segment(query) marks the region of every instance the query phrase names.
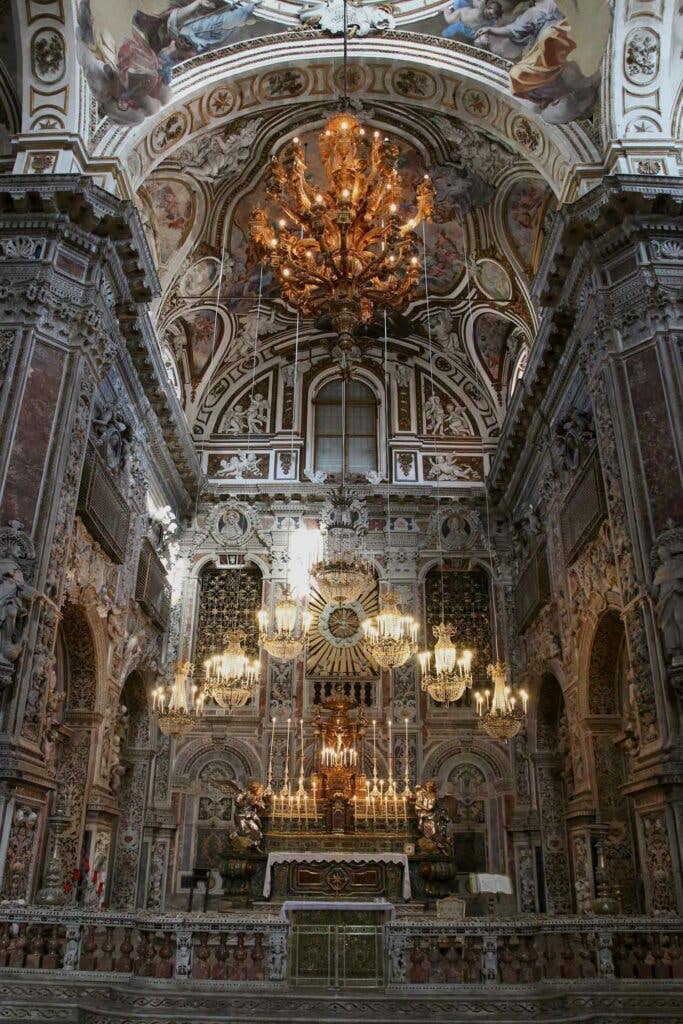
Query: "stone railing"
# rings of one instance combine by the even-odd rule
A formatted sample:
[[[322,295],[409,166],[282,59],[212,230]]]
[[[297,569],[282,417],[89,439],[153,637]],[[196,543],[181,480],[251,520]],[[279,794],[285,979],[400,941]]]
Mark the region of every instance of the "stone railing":
[[[285,981],[288,924],[276,918],[236,917],[224,915],[159,915],[144,913],[90,912],[74,909],[52,910],[21,906],[0,906],[0,970],[25,969],[42,971],[89,972],[108,977],[125,975],[142,978],[169,979],[187,978],[220,981],[248,987],[271,986]]]
[[[425,992],[480,984],[530,986],[544,982],[646,980],[683,982],[683,918],[603,917],[552,917],[538,916],[512,919],[467,919],[463,921],[396,920],[384,926],[387,989]],[[227,987],[277,989],[286,987],[289,923],[275,917],[249,915],[120,913],[7,905],[0,907],[0,974],[13,974],[17,971],[66,972],[107,980],[142,979],[223,982]]]
[[[552,918],[537,916],[505,920],[489,919],[435,922],[396,921],[385,926],[385,943],[388,987],[418,989],[476,983],[530,984],[544,981],[594,979],[683,980],[683,918],[589,917]]]

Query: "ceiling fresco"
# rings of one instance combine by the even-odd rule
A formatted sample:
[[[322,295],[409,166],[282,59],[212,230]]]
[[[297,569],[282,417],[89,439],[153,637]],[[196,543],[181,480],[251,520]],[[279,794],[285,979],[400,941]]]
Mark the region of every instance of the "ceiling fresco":
[[[329,360],[333,334],[322,322],[297,321],[269,277],[249,255],[248,227],[251,210],[264,200],[265,174],[270,155],[296,133],[306,148],[311,181],[318,177],[317,135],[326,110],[289,109],[258,118],[256,133],[251,119],[242,118],[190,140],[161,162],[142,184],[137,196],[152,248],[157,255],[163,292],[157,311],[157,323],[169,374],[179,393],[196,440],[240,433],[237,424],[246,423],[251,399],[274,402],[275,384],[267,381],[268,367],[291,355],[296,335],[303,375]],[[389,323],[389,360],[429,364],[428,349],[433,349],[437,371],[450,379],[441,396],[445,429],[457,422],[470,424],[465,435],[496,437],[505,406],[508,385],[521,340],[533,335],[533,316],[527,290],[529,272],[542,249],[544,223],[557,205],[551,190],[525,159],[481,129],[476,129],[455,117],[435,116],[405,102],[401,110],[379,103],[362,111],[364,123],[390,133],[400,149],[400,168],[407,198],[428,167],[437,187],[437,213],[424,234],[428,290],[421,286],[412,307]],[[383,325],[370,326],[363,344],[364,360],[382,370]]]
[[[183,63],[247,40],[292,31],[307,31],[338,35],[343,31],[343,0],[313,0],[307,3],[280,0],[130,0],[79,0],[77,26],[79,60],[102,115],[119,124],[136,124],[157,113],[172,99],[174,73],[182,72]],[[610,0],[450,0],[446,3],[429,0],[394,0],[392,4],[350,3],[348,17],[350,38],[390,32],[426,35],[439,45],[463,47],[509,61],[509,88],[520,107],[556,125],[593,115],[599,92],[602,60],[610,31],[612,14]],[[285,86],[288,72],[281,72]]]

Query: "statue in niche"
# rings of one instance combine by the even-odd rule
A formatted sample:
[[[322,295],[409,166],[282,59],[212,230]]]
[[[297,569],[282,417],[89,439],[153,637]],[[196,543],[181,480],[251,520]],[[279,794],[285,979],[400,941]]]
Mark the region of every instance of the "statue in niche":
[[[12,559],[6,558],[0,560],[0,668],[10,669],[21,653],[28,612],[28,603],[34,592],[33,588],[27,585],[21,567]]]
[[[270,403],[266,397],[258,393],[254,393],[251,397],[248,407],[241,403],[235,403],[226,413],[221,428],[222,432],[230,434],[259,434],[267,431],[270,408]]]
[[[458,408],[455,403],[451,401],[446,404],[445,416],[444,433],[452,435],[472,434],[472,429],[468,419],[464,411]]]
[[[237,403],[226,412],[220,431],[230,434],[241,434],[246,433],[246,412],[244,407],[241,403]]]
[[[657,600],[656,611],[663,638],[665,654],[670,664],[683,664],[683,528],[670,528],[659,536],[655,545],[655,558],[658,563],[654,576],[653,583]]]
[[[230,841],[236,846],[261,850],[263,838],[263,831],[260,813],[265,811],[264,792],[264,786],[259,782],[251,781],[246,790],[239,793],[235,801],[235,817],[237,828],[230,833]]]
[[[417,817],[417,825],[420,836],[418,843],[421,852],[426,853],[440,852],[444,855],[450,855],[451,851],[446,831],[448,819],[443,810],[438,807],[437,781],[433,779],[423,784],[417,784],[415,791],[415,809]]]
[[[424,406],[425,426],[426,432],[436,436],[440,436],[444,434],[445,412],[441,398],[433,392],[425,402]]]
[[[128,730],[129,721],[127,706],[119,705],[116,714],[109,745],[107,764],[105,774],[108,779],[111,790],[115,794],[119,792],[125,773],[125,769],[120,760],[122,744]]]
[[[119,472],[123,470],[125,466],[131,434],[130,429],[119,406],[113,403],[106,403],[100,400],[95,400],[94,413],[92,424],[94,436],[107,465],[112,471]]]
[[[255,392],[251,398],[249,406],[246,413],[248,429],[249,433],[263,433],[267,431],[270,406],[267,398]]]

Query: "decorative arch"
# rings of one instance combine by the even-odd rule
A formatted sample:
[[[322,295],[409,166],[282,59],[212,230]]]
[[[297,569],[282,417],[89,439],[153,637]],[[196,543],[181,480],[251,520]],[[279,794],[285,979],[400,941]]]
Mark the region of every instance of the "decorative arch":
[[[61,632],[65,674],[65,711],[67,715],[74,711],[98,711],[102,702],[100,695],[101,664],[103,651],[98,652],[96,639],[97,635],[91,627],[88,613],[84,607],[67,601],[63,608],[60,627]]]
[[[339,43],[316,32],[298,32],[250,40],[248,49],[241,43],[187,61],[174,75],[174,99],[153,117],[132,128],[104,124],[97,137],[97,155],[118,156],[127,162],[138,181],[173,149],[210,123],[223,124],[241,115],[246,108],[246,83],[249,79],[249,113],[255,117],[261,104],[274,108],[333,100],[339,92],[333,71]],[[393,91],[397,73],[419,75],[429,81],[429,89],[395,93],[398,101],[453,114],[454,95],[457,115],[472,124],[484,125],[498,137],[527,152],[532,163],[550,181],[559,196],[568,186],[569,167],[598,160],[594,145],[576,124],[557,126],[523,114],[508,89],[507,63],[491,55],[436,38],[402,31],[353,41],[354,92],[371,103]],[[268,80],[278,68],[300,66],[303,84],[295,96],[272,96]],[[481,103],[471,103],[472,93],[482,97]],[[397,54],[404,53],[405,59],[397,69]],[[323,65],[316,74],[313,65]]]
[[[192,777],[198,776],[205,766],[215,760],[235,760],[242,770],[244,782],[258,775],[261,770],[259,754],[250,744],[236,737],[232,737],[224,744],[218,747],[205,736],[193,738],[178,752],[172,766],[172,785],[178,783],[186,784]]]
[[[328,365],[314,372],[307,384],[305,421],[306,425],[305,440],[305,454],[304,475],[313,475],[315,471],[314,459],[316,419],[315,414],[317,397],[326,386],[341,377],[338,365]],[[369,388],[377,403],[376,440],[378,456],[378,473],[384,478],[387,472],[386,459],[386,445],[381,442],[386,436],[386,418],[388,414],[387,405],[388,397],[377,375],[367,366],[358,366],[353,369],[353,377]],[[303,388],[301,393],[303,398]]]

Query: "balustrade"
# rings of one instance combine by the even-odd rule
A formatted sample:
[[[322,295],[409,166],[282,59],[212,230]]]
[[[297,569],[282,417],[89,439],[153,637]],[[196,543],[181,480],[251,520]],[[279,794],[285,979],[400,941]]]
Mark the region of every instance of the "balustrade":
[[[683,979],[683,921],[679,918],[596,917],[556,918],[538,915],[531,919],[471,919],[441,922],[396,920],[384,926],[387,986],[391,989],[445,987],[475,984],[533,985],[547,981],[594,980],[596,984],[613,979],[676,981]],[[251,916],[119,914],[113,911],[95,912],[5,906],[0,909],[0,972],[29,971],[86,972],[90,975],[127,976],[139,979],[184,979],[220,981],[232,986],[284,986],[290,924],[277,918]]]

